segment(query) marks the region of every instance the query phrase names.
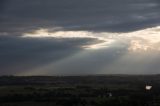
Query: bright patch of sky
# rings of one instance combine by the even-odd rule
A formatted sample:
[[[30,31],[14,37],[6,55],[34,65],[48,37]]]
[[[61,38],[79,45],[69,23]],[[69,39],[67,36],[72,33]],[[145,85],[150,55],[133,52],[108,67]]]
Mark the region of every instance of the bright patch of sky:
[[[101,32],[95,32],[97,33],[86,31],[49,31],[49,29],[42,29],[36,30],[32,32],[24,33],[22,37],[26,37],[41,38],[49,37],[58,38],[91,38],[96,39],[102,41],[97,43],[84,46],[82,46],[86,49],[100,49],[104,48],[109,47],[116,42],[121,42],[125,43],[129,45],[128,49],[129,51],[138,52],[154,50],[159,51],[160,49],[160,26],[156,26],[158,27],[154,27],[145,29],[142,30],[125,33],[119,33]]]

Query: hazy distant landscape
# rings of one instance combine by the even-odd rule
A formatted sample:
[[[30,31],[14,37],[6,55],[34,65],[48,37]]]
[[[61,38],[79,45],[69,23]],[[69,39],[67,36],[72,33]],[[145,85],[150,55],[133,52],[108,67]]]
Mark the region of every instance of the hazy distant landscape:
[[[146,76],[138,75],[99,75],[95,76],[25,76],[21,77],[11,76],[0,76],[0,106],[160,106],[160,75],[144,75]],[[145,87],[147,85],[153,86],[151,90],[146,90]]]

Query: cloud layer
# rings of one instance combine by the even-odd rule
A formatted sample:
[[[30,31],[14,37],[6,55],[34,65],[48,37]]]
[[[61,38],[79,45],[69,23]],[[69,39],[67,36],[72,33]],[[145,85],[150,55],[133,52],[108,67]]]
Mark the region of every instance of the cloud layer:
[[[1,0],[0,3],[0,70],[0,75],[47,75],[92,74],[150,74],[159,73],[159,68],[160,60],[159,56],[160,48],[160,19],[160,1],[156,0],[102,0],[100,1],[94,0],[25,0]]]
[[[18,32],[16,33],[24,32],[30,30],[42,28],[61,28],[61,30],[82,30],[99,31],[122,32],[127,32],[148,27],[159,25],[160,21],[159,22],[160,15],[159,10],[160,12],[160,2],[157,0],[103,0],[99,1],[95,0],[67,0],[69,1],[63,0],[27,0],[13,0],[15,1],[7,0],[1,0],[1,4],[0,21],[1,23],[0,28],[2,32]]]

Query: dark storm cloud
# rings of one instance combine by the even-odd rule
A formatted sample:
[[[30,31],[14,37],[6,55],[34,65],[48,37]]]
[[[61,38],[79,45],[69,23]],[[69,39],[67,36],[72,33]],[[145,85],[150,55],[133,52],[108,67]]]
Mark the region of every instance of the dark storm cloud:
[[[148,71],[155,68],[159,69],[159,60],[158,55],[155,55],[154,52],[148,55],[143,56],[143,54],[136,56],[140,54],[129,54],[128,47],[130,42],[124,39],[120,38],[124,42],[124,45],[119,42],[118,38],[112,39],[112,33],[108,32],[128,32],[160,25],[160,1],[158,0],[87,0],[0,0],[0,75],[9,74],[19,74],[23,75],[28,73],[29,75],[35,74],[39,74],[43,73],[50,74],[71,74],[110,73],[137,73],[135,72],[144,73],[152,73]],[[108,42],[108,38],[116,42],[117,44],[113,43],[107,48],[100,50],[85,50],[81,47],[91,44],[96,44],[98,41],[99,34],[103,34],[99,36],[103,38]],[[43,29],[47,30],[46,34],[51,34],[53,38],[39,38],[25,38],[23,35],[27,33],[32,34],[38,30],[39,32],[39,29]],[[80,29],[82,31],[86,34],[85,38],[66,38],[70,36],[66,31],[73,31],[76,35]],[[67,37],[65,38],[54,38],[55,36],[54,30],[55,31],[66,33],[60,37]],[[94,35],[89,37],[98,38],[96,39],[92,39],[87,37],[88,31]],[[94,33],[97,32],[107,32],[106,35],[101,33]],[[139,57],[143,57],[143,59],[139,60]],[[130,40],[135,40],[135,38],[131,38]],[[117,45],[123,46],[118,48]],[[155,59],[153,63],[152,59]],[[79,37],[81,36],[79,32]],[[149,59],[146,57],[151,57]],[[142,35],[138,35],[137,37]],[[154,72],[158,72],[157,70]],[[128,70],[133,69],[130,71]]]
[[[0,15],[0,32],[24,32],[29,30],[33,30],[39,28],[45,28],[62,27],[61,31],[62,30],[80,30],[101,31],[124,32],[158,25],[160,22],[159,17],[160,19],[160,2],[157,0],[103,0],[99,1],[95,0],[43,0],[6,0],[2,0],[0,4],[2,5]]]
[[[48,63],[58,61],[56,60],[61,60],[62,58],[66,58],[67,56],[72,55],[82,49],[81,46],[85,45],[90,44],[96,41],[96,39],[82,39],[84,38],[79,39],[73,38],[75,39],[67,38],[69,39],[47,38],[39,39],[27,38],[13,37],[9,37],[1,36],[0,39],[0,74],[15,74],[19,72],[31,69],[34,67],[37,67]]]

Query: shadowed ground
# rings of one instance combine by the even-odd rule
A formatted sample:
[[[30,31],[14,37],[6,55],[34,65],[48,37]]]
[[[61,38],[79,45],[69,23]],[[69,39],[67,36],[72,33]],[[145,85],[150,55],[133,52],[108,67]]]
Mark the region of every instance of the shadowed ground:
[[[52,76],[54,77],[46,76],[38,76],[26,77],[4,76],[0,77],[0,106],[56,106],[160,106],[160,77],[159,75],[142,76],[142,75],[133,76],[135,75],[100,75],[98,76]],[[152,86],[152,89],[147,91],[145,88],[146,84]]]

